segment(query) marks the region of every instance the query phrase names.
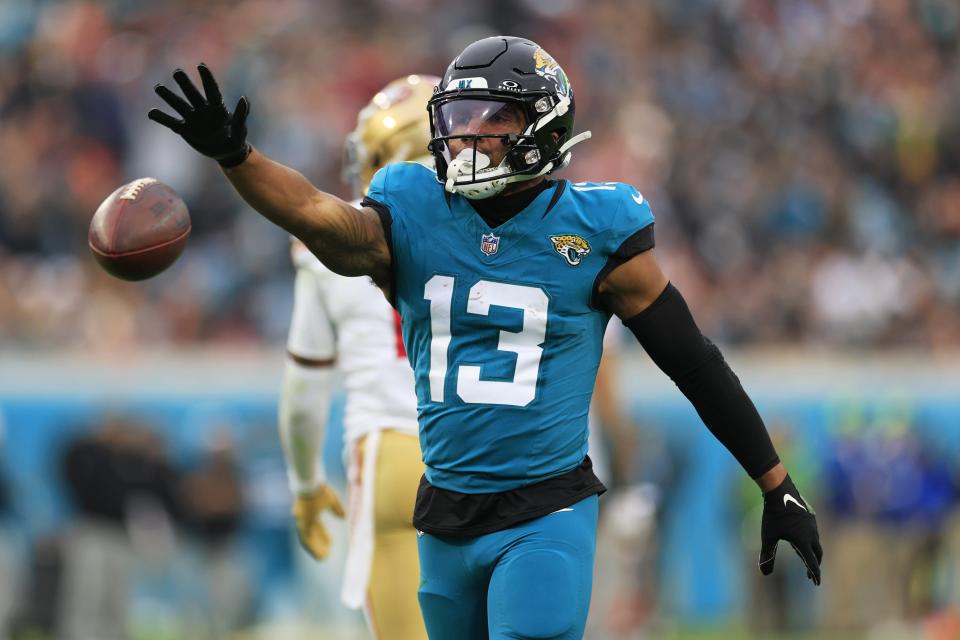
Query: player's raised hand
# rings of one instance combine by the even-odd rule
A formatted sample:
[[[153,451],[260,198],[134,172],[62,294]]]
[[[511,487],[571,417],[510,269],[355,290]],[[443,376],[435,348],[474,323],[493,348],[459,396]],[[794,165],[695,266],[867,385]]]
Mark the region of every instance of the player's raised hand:
[[[791,544],[806,566],[808,576],[816,585],[820,585],[821,577],[820,563],[823,555],[814,511],[804,500],[788,475],[777,488],[765,493],[761,530],[762,545],[759,557],[759,567],[762,574],[767,575],[773,573],[778,543],[781,539]]]
[[[204,91],[200,92],[182,69],[175,69],[173,78],[183,93],[183,98],[160,83],[155,86],[155,92],[179,115],[179,119],[159,109],[151,109],[148,113],[148,118],[170,129],[183,137],[186,142],[199,152],[214,159],[225,168],[236,166],[245,160],[251,149],[246,140],[246,118],[249,112],[249,101],[244,95],[240,98],[233,113],[228,112],[218,85],[207,65],[201,63],[198,68]]]
[[[344,509],[337,495],[329,485],[323,484],[311,493],[298,495],[295,500],[292,511],[296,524],[300,542],[306,551],[318,560],[324,560],[329,553],[331,541],[330,536],[321,519],[323,512],[328,510],[338,517],[343,518],[345,514]]]

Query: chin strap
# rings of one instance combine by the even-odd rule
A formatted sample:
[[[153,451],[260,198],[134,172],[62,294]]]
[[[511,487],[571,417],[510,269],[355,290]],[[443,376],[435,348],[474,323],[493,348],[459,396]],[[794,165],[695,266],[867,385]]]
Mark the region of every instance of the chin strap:
[[[499,194],[507,184],[507,178],[498,178],[499,174],[505,173],[507,168],[504,163],[493,169],[489,169],[490,160],[487,155],[471,149],[463,149],[448,166],[445,188],[448,193],[458,193],[470,199],[485,199]],[[457,184],[458,179],[465,177],[473,180],[482,173],[488,174],[491,178],[480,182],[464,184]]]
[[[535,174],[513,176],[503,179],[508,183],[517,182],[537,178],[546,175],[550,172],[564,168],[569,165],[572,155],[569,151],[573,146],[592,137],[592,132],[588,131],[576,135],[558,149],[558,154],[560,159],[558,163],[549,162],[541,171]]]
[[[534,122],[525,133],[532,133],[538,131],[554,119],[563,115],[568,111],[571,101],[569,97],[562,97],[550,112],[545,115]]]
[[[592,137],[592,132],[586,131],[574,136],[558,149],[559,161],[556,165],[552,162],[547,164],[539,173],[530,177],[539,177],[552,171],[562,169],[569,165],[572,157],[570,150],[573,146],[589,139]]]
[[[509,171],[504,161],[497,168],[489,169],[489,158],[484,154],[476,152],[476,172],[474,172],[474,152],[465,148],[448,166],[445,186],[446,192],[459,194],[470,199],[485,199],[500,194],[508,184],[534,179],[566,167],[570,162],[572,155],[570,149],[577,144],[591,138],[592,134],[589,130],[574,136],[558,149],[559,163],[550,162],[535,174],[524,174],[502,177],[498,176]],[[458,185],[457,180],[462,177],[479,178],[481,174],[489,175],[489,179],[483,181]]]

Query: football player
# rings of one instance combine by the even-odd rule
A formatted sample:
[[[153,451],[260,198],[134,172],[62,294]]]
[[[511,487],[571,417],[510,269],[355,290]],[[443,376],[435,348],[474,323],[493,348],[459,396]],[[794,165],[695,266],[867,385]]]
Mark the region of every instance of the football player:
[[[411,522],[418,481],[423,471],[417,435],[417,410],[413,376],[402,341],[399,316],[368,277],[344,277],[329,270],[298,240],[291,248],[296,271],[294,302],[278,422],[294,498],[293,511],[301,543],[319,561],[327,556],[331,540],[320,516],[327,511],[341,518],[345,513],[334,490],[327,484],[319,456],[328,410],[331,368],[336,365],[345,375],[346,403],[344,419],[348,485],[349,542],[341,600],[348,608],[362,608],[374,638],[408,640],[427,637],[417,603],[418,572],[416,531]],[[412,75],[393,81],[376,94],[359,115],[355,131],[348,137],[344,157],[344,174],[359,201],[376,171],[390,162],[411,161],[433,165],[427,147],[430,135],[426,106],[439,77]]]
[[[580,638],[590,598],[600,484],[587,457],[587,415],[607,320],[616,314],[692,403],[710,430],[732,453],[765,494],[760,570],[771,572],[778,540],[787,540],[803,558],[809,577],[819,584],[821,552],[815,518],[782,466],[759,414],[717,348],[701,334],[682,297],[660,269],[654,250],[652,212],[644,197],[630,185],[605,182],[571,184],[546,177],[569,162],[572,147],[590,136],[574,133],[574,95],[563,69],[536,43],[516,37],[491,37],[472,43],[452,61],[429,103],[435,170],[416,163],[394,163],[376,173],[360,209],[316,189],[301,174],[263,156],[246,141],[247,99],[228,112],[211,72],[201,64],[202,94],[181,69],[173,74],[185,98],[160,85],[156,91],[181,117],[153,109],[148,116],[181,135],[194,148],[219,162],[231,183],[253,208],[300,239],[332,272],[371,276],[400,313],[405,347],[414,370],[421,450],[426,469],[418,490],[413,521],[419,531],[420,605],[430,638]]]

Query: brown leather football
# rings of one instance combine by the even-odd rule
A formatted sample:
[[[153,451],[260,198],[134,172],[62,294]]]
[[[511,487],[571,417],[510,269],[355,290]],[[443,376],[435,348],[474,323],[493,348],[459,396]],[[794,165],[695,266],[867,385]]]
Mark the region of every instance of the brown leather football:
[[[153,178],[140,178],[120,187],[102,202],[91,220],[88,237],[88,242],[94,256],[103,269],[115,277],[132,281],[147,279],[163,271],[173,263],[183,250],[191,230],[191,222],[185,202],[171,187]]]

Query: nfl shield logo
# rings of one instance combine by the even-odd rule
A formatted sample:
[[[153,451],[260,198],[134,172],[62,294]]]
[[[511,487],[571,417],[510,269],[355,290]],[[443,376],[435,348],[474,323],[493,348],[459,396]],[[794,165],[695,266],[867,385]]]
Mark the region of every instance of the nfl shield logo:
[[[500,238],[491,233],[492,234],[482,234],[480,250],[486,255],[491,255],[497,252]]]

